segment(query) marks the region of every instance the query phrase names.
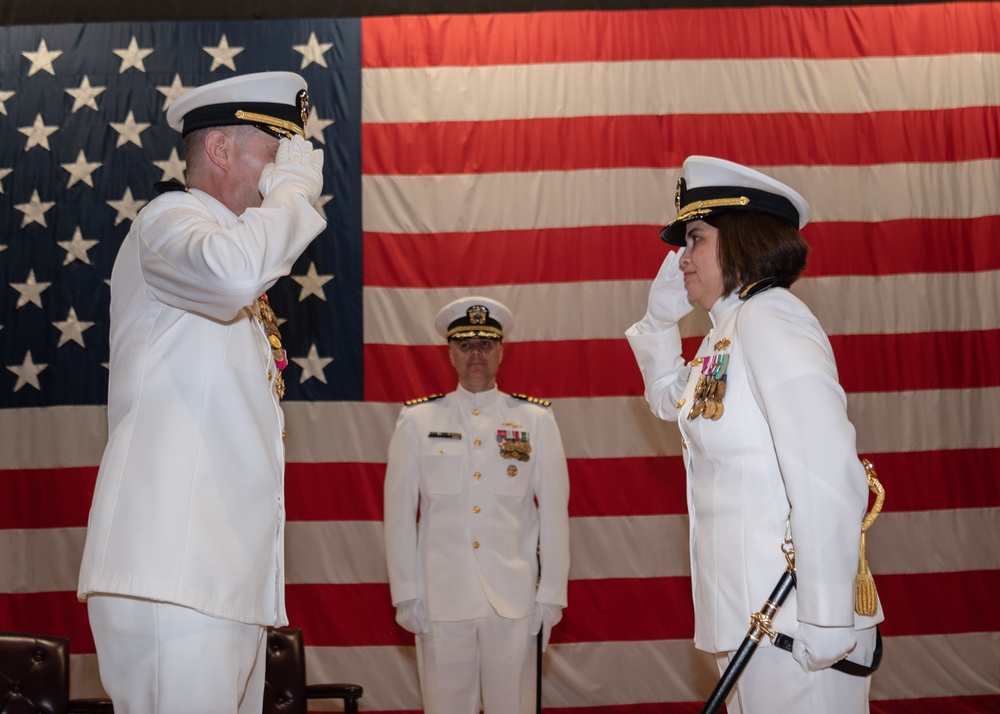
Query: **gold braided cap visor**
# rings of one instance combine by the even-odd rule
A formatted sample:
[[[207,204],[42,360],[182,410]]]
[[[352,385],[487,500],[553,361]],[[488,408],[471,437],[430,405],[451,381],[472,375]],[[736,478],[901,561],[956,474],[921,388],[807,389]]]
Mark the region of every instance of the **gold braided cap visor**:
[[[479,339],[484,339],[503,340],[503,331],[488,325],[484,326],[469,327],[469,325],[460,325],[448,331],[447,336],[447,340],[458,340],[478,338]]]
[[[307,95],[299,99],[299,106],[289,104],[250,102],[214,104],[192,110],[185,115],[183,121],[183,135],[202,128],[241,125],[251,125],[280,138],[289,138],[296,134],[304,136],[306,113],[305,109],[308,99]]]
[[[691,189],[679,189],[678,216],[660,231],[661,240],[672,245],[685,246],[685,223],[692,220],[701,219],[707,216],[733,210],[749,211],[773,215],[799,228],[799,213],[791,201],[783,196],[753,188],[720,186]]]

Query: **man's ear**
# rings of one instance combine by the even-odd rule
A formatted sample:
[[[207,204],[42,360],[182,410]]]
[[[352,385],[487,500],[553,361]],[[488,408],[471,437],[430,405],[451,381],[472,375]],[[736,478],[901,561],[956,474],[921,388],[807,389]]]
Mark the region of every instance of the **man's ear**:
[[[502,362],[503,356],[503,346],[502,341],[498,346],[498,365]]]
[[[219,130],[212,130],[205,136],[204,143],[205,153],[211,163],[223,170],[228,171],[230,159],[230,149],[228,136],[223,132]]]

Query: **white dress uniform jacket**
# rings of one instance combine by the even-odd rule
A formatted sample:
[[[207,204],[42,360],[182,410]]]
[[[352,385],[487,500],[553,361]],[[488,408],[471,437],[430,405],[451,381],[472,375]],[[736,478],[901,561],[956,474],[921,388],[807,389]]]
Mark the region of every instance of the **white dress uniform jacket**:
[[[846,397],[838,381],[834,356],[828,339],[810,310],[786,289],[774,288],[742,302],[736,295],[718,300],[709,312],[714,326],[698,349],[697,358],[729,354],[723,415],[716,421],[699,416],[689,420],[701,367],[685,365],[680,355],[680,336],[676,326],[654,334],[643,334],[639,322],[626,333],[645,380],[645,396],[655,415],[680,424],[686,463],[696,647],[715,653],[737,650],[750,626],[749,615],[761,608],[786,566],[781,547],[788,522],[795,550],[797,585],[777,616],[774,629],[794,637],[797,620],[821,626],[873,627],[882,618],[881,611],[873,618],[854,614],[854,586],[858,563],[860,531],[868,500],[867,478],[857,456],[855,431],[846,415]]]
[[[213,616],[258,625],[285,625],[283,558],[283,419],[274,386],[277,374],[264,328],[253,312],[255,301],[283,275],[326,223],[299,193],[278,190],[239,217],[203,191],[167,192],[148,204],[137,217],[118,254],[112,274],[110,387],[108,400],[109,440],[99,469],[77,592],[81,600],[92,594],[114,594],[179,604]]]
[[[442,398],[402,408],[390,445],[385,486],[385,536],[389,578],[393,605],[416,598],[424,599],[430,620],[455,621],[486,617],[491,606],[502,618],[530,617],[535,601],[566,606],[569,564],[568,507],[568,474],[560,433],[550,408],[493,390],[475,394],[460,387]],[[531,447],[529,461],[501,457],[499,436],[527,440]],[[538,558],[541,562],[541,578],[538,582]],[[420,520],[415,521],[419,502]]]

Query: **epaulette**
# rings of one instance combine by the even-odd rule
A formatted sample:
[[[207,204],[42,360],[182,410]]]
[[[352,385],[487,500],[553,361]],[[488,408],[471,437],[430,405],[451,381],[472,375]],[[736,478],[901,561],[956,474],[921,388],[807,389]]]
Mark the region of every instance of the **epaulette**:
[[[739,296],[740,300],[746,301],[750,298],[767,290],[774,286],[776,283],[776,278],[765,278],[748,285],[740,292]]]
[[[409,400],[405,402],[405,406],[412,406],[432,401],[443,398],[446,394],[435,394],[431,395],[422,397]]]
[[[511,396],[517,399],[529,402],[540,406],[547,407],[552,406],[550,401],[534,397],[522,394],[511,394]]]

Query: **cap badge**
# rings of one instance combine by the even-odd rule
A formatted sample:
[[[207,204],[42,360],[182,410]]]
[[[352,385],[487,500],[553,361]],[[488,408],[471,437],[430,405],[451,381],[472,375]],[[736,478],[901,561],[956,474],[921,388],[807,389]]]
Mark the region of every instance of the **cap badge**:
[[[684,178],[679,178],[676,185],[675,194],[675,209],[679,212],[681,208],[682,200],[682,196],[684,192],[685,186],[685,182]]]
[[[470,307],[467,311],[467,315],[471,325],[484,325],[489,314],[489,310],[484,306],[480,305]]]
[[[300,113],[300,115],[303,126],[307,125],[308,117],[308,112],[310,104],[308,92],[305,90],[300,90],[297,95],[296,98]]]

